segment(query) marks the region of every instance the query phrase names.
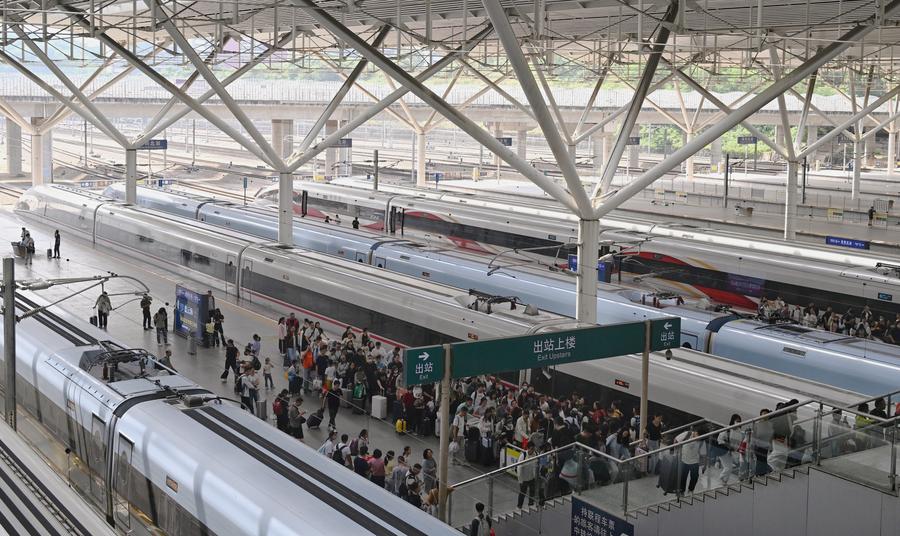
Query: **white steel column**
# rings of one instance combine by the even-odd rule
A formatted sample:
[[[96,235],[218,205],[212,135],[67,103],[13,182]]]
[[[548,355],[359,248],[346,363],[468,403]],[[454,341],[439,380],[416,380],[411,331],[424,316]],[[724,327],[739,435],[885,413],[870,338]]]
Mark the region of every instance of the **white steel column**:
[[[503,137],[503,133],[502,124],[498,122],[494,124],[494,137],[497,139]],[[500,158],[498,154],[494,154],[493,158],[492,163],[495,168],[500,164]]]
[[[577,249],[578,259],[576,285],[576,318],[580,323],[591,324],[597,324],[597,294],[598,272],[597,268],[599,237],[599,220],[588,220],[580,219],[579,224],[579,239]]]
[[[278,204],[279,208],[278,231],[277,239],[279,243],[290,246],[293,245],[293,174],[283,172],[279,174],[279,187]]]
[[[630,145],[629,148],[628,159],[627,163],[629,170],[635,170],[639,169],[639,155],[640,145]],[[630,133],[622,132],[620,136],[630,137],[632,136],[640,136],[640,126],[635,126]],[[615,168],[609,176],[611,177],[615,177]],[[617,166],[617,162],[613,165]],[[610,183],[611,185],[611,178]]]
[[[893,174],[896,161],[896,137],[897,131],[892,128],[888,132],[887,159],[887,174]]]
[[[853,168],[852,181],[851,200],[859,200],[861,170],[862,164],[862,147],[858,138],[854,141],[853,148]]]
[[[5,121],[6,127],[7,159],[7,173],[13,176],[18,175],[22,173],[22,131],[21,126],[7,117]]]
[[[126,159],[125,165],[126,169],[125,203],[129,204],[136,204],[137,172],[137,151],[134,149],[126,149],[125,153]]]
[[[794,160],[788,160],[788,169],[786,189],[786,198],[784,228],[784,240],[794,240],[796,236],[795,228],[797,208],[798,161]]]
[[[416,141],[416,184],[418,187],[422,187],[426,186],[427,182],[426,157],[426,132],[417,132],[415,137]]]

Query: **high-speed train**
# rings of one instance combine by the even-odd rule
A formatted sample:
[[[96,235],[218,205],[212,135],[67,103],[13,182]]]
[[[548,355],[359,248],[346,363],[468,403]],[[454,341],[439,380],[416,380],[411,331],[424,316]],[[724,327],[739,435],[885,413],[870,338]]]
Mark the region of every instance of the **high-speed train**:
[[[856,364],[861,360],[900,365],[900,347],[878,342],[787,324],[767,324],[729,314],[666,303],[633,289],[601,284],[598,293],[598,324],[608,324],[674,316],[681,316],[681,341],[683,346],[859,392],[873,388],[868,380],[860,381]],[[568,316],[574,316],[575,290],[571,277],[549,272],[508,268],[493,270],[487,267],[483,258],[445,250],[402,239],[391,239],[332,225],[295,219],[294,240],[299,246],[462,289],[471,289],[494,296],[513,296],[548,311]],[[271,210],[252,208],[146,188],[139,188],[137,204],[274,240],[277,226],[276,216]],[[899,383],[881,378],[875,393],[892,391]],[[823,357],[829,366],[807,369],[807,363]],[[111,187],[106,193],[115,194],[116,189]]]
[[[340,333],[346,326],[369,327],[374,338],[401,347],[546,332],[577,327],[572,319],[500,301],[492,303],[490,315],[481,308],[472,309],[472,297],[460,290],[323,254],[259,242],[255,237],[144,209],[125,206],[92,194],[58,186],[35,187],[22,196],[17,209],[20,214],[51,221],[83,233],[99,246],[140,254],[145,261],[230,281],[229,287],[246,299],[266,301],[279,310],[292,310],[321,321],[327,332]],[[780,400],[815,398],[846,405],[860,398],[858,391],[838,389],[823,383],[794,378],[692,350],[677,348],[670,359],[660,352],[652,354],[651,401],[670,415],[698,416],[724,423],[735,410],[751,414]],[[555,367],[560,377],[543,392],[567,397],[572,391],[574,379],[590,382],[591,389],[579,389],[591,399],[606,401],[640,395],[641,357],[632,355]],[[873,363],[862,368],[871,369],[874,377],[895,375],[900,383],[900,367]],[[881,385],[868,386],[874,392],[881,392]],[[517,382],[517,375],[500,375]]]
[[[732,233],[672,225],[653,225],[639,220],[620,216],[602,218],[601,244],[615,245],[622,271],[640,277],[647,285],[754,311],[761,297],[781,297],[788,303],[803,305],[808,303],[827,304],[841,312],[850,306],[858,310],[867,305],[891,319],[900,311],[900,262],[865,252],[852,252],[757,237],[751,238]],[[368,183],[355,180],[354,187],[310,182],[295,182],[294,212],[311,218],[358,217],[362,226],[381,231],[387,223],[389,233],[400,234],[406,229],[424,233],[425,240],[450,243],[461,248],[484,253],[529,249],[535,253],[563,257],[576,251],[578,218],[548,202],[537,203],[520,197],[509,196],[494,200],[489,192],[477,195],[458,192],[423,191],[394,185],[383,185],[381,192],[361,188]],[[278,187],[261,188],[256,198],[266,205],[277,203]]]
[[[106,333],[53,307],[21,320],[16,327],[17,397],[22,409],[54,440],[59,451],[66,449],[77,459],[68,464],[62,455],[57,468],[122,534],[221,535],[310,535],[359,534],[383,536],[457,534],[452,528],[336,464],[324,462],[315,451],[241,409],[238,404],[220,398],[158,362],[154,356],[141,349],[131,349],[109,339]],[[45,305],[29,293],[17,295],[17,308],[22,311]]]

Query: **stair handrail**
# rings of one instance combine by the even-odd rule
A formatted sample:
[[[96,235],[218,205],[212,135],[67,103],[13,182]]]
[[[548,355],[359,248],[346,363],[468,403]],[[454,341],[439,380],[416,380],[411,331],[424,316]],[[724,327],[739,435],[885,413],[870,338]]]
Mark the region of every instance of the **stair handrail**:
[[[660,434],[664,436],[667,435],[675,434],[696,425],[707,423],[718,426],[723,426],[722,424],[712,420],[705,418],[701,418],[694,421],[671,429],[667,429]],[[636,439],[629,444],[629,446],[634,446],[638,445],[641,441],[641,439]]]

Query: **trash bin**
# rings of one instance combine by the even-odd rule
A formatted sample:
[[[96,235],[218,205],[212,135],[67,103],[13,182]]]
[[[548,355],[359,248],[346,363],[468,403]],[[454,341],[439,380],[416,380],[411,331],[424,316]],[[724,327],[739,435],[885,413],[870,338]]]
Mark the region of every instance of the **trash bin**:
[[[15,256],[19,258],[24,258],[26,255],[26,247],[22,246],[20,242],[11,242],[12,249]]]

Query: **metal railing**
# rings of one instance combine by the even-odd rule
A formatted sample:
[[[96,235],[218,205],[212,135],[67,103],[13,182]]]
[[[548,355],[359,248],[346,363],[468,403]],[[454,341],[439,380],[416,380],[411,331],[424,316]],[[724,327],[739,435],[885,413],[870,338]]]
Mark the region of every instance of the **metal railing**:
[[[810,399],[761,416],[708,432],[701,430],[706,423],[696,422],[681,428],[681,433],[694,428],[698,435],[636,456],[620,459],[577,442],[550,450],[451,485],[450,501],[455,496],[485,503],[489,516],[500,510],[512,510],[512,498],[521,494],[531,502],[536,497],[539,509],[547,500],[571,493],[582,495],[611,511],[619,510],[625,514],[670,502],[683,500],[692,493],[704,493],[733,486],[737,482],[749,482],[776,477],[803,467],[815,466],[851,481],[897,495],[897,432],[900,416],[885,418],[861,412],[854,407],[838,407],[823,401]],[[537,464],[538,482],[563,481],[562,491],[529,488],[527,495],[510,477],[525,464]],[[900,390],[859,402],[898,399]],[[713,476],[716,463],[721,466],[721,475]],[[655,474],[654,467],[660,467],[661,478]],[[705,465],[702,482],[698,472]]]

